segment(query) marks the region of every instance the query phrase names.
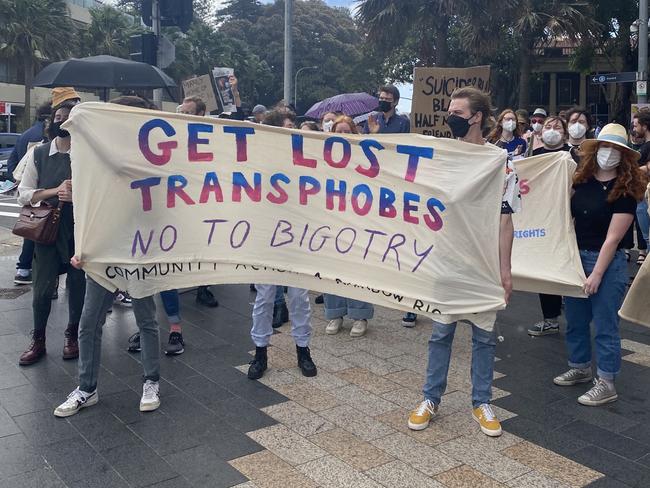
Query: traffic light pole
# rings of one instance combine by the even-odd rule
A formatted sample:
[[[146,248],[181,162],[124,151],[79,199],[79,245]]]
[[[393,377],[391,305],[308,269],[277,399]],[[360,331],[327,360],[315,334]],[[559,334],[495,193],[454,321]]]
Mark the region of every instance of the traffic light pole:
[[[160,4],[159,0],[152,0],[152,28],[153,32],[157,40],[160,35],[161,21]],[[162,109],[162,89],[154,89],[153,94],[153,100],[156,105],[159,109]],[[158,54],[156,50],[156,59],[155,66],[158,66]]]
[[[293,68],[292,29],[293,5],[293,0],[285,0],[284,39],[284,99],[287,104],[291,103],[292,96]]]

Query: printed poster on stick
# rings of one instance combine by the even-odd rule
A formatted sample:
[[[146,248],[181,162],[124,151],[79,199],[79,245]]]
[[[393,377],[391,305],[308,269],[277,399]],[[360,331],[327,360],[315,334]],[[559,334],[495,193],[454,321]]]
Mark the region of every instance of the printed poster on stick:
[[[231,112],[229,113],[237,112],[237,108],[234,95],[229,80],[230,76],[234,75],[234,71],[232,68],[216,67],[212,71],[217,89],[217,93],[219,97],[223,112]]]
[[[184,96],[189,97],[195,96],[198,97],[205,102],[207,113],[210,113],[218,109],[218,105],[210,75],[206,74],[182,81]]]
[[[416,67],[414,71],[414,86],[411,113],[411,132],[426,135],[431,135],[437,137],[451,137],[451,132],[446,123],[448,109],[452,94],[455,89],[467,86],[473,86],[486,92],[490,91],[490,65],[465,68],[444,68]]]

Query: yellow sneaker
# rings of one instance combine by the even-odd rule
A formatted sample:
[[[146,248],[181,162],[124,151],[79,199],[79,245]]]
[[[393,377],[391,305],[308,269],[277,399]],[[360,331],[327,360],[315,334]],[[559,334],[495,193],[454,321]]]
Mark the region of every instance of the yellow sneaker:
[[[472,416],[475,421],[479,423],[482,432],[488,436],[497,437],[501,435],[502,431],[500,423],[495,414],[490,404],[482,404],[473,410]]]
[[[421,402],[417,408],[410,413],[408,421],[408,427],[412,430],[422,430],[426,428],[438,410],[438,406],[426,398],[425,400]]]

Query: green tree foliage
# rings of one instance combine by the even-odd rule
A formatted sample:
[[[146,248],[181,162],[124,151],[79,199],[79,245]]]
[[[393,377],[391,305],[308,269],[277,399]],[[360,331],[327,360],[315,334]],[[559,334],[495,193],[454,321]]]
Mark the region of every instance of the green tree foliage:
[[[535,50],[559,37],[568,38],[580,46],[599,34],[601,25],[594,16],[593,1],[580,3],[573,0],[504,0],[497,2],[486,0],[415,0],[407,2],[396,0],[360,0],[356,18],[367,32],[372,48],[386,53],[387,58],[397,58],[398,62],[384,66],[384,73],[391,74],[397,79],[405,79],[408,72],[408,66],[464,66],[468,64],[490,64],[496,74],[494,88],[498,91],[503,90],[499,97],[514,103],[512,94],[518,90],[518,104],[527,107],[530,80]],[[391,66],[399,66],[398,70],[391,73],[385,70]],[[518,77],[511,76],[518,71]]]
[[[298,110],[303,111],[317,101],[341,93],[359,91],[375,91],[380,81],[376,60],[366,55],[363,49],[363,38],[347,9],[329,7],[321,0],[307,0],[294,2],[293,44],[294,48],[294,70],[309,66],[316,66],[317,70],[306,70],[301,73],[298,80]],[[258,56],[260,65],[268,68],[269,77],[261,83],[255,83],[255,93],[259,97],[251,99],[246,91],[242,90],[242,97],[255,103],[273,104],[283,97],[283,71],[284,1],[278,0],[273,4],[260,6],[258,2],[246,0],[232,0],[226,8],[239,12],[238,16],[227,16],[218,29],[229,41],[237,40]],[[236,72],[240,74],[241,65],[232,65]],[[246,76],[240,76],[241,83],[247,83]],[[253,62],[253,69],[257,63]]]
[[[75,43],[75,34],[76,29],[68,14],[68,9],[64,0],[0,0],[0,57],[16,61],[23,67],[25,87],[25,108],[24,125],[29,126],[32,81],[36,68],[46,61],[57,61],[67,58],[73,50]]]
[[[79,50],[81,56],[90,56],[104,54],[125,58],[129,58],[129,37],[142,31],[134,22],[134,18],[125,14],[125,13],[109,6],[102,6],[90,10],[92,20],[88,28],[80,31],[80,39]]]

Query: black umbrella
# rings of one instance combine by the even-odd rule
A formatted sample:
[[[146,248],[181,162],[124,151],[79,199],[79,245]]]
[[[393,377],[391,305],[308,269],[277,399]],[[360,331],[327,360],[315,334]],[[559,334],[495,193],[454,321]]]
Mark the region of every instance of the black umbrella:
[[[79,88],[149,89],[158,88],[168,88],[176,87],[175,81],[157,67],[145,63],[128,60],[107,55],[99,55],[80,59],[72,58],[66,61],[56,62],[47,66],[36,75],[33,82],[34,86],[50,87],[65,86],[73,86]]]

